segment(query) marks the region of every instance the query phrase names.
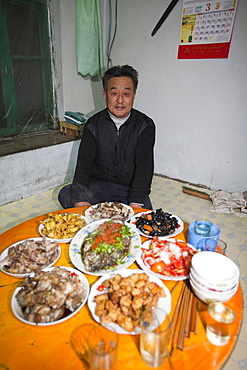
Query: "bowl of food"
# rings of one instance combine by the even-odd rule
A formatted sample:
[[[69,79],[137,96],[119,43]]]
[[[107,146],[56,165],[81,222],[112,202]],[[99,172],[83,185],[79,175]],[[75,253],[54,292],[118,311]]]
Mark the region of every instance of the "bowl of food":
[[[59,243],[69,243],[78,231],[85,226],[88,222],[84,216],[70,212],[69,213],[55,214],[49,213],[47,218],[43,221],[40,222],[39,229],[39,233],[43,236]]]
[[[134,216],[134,212],[132,208],[129,206],[125,204],[118,202],[103,202],[98,204],[90,206],[90,207],[86,209],[85,214],[85,216],[89,222],[92,222],[97,221],[103,219],[119,219],[123,221],[126,221]]]
[[[184,241],[172,238],[162,239],[155,237],[152,239],[147,241],[142,244],[142,253],[138,256],[137,261],[138,265],[145,271],[158,277],[165,280],[184,280],[188,278],[190,269],[192,255],[199,252],[191,245]]]
[[[54,265],[58,260],[61,254],[61,249],[57,242],[47,239],[43,237],[34,237],[36,238],[31,238],[14,243],[3,251],[0,257],[0,267],[1,271],[9,275],[19,278],[23,278],[27,276],[32,273],[38,273],[42,269]]]
[[[157,307],[162,308],[169,314],[171,310],[171,295],[168,289],[160,279],[141,270],[125,269],[120,271],[110,272],[96,281],[91,288],[88,300],[88,306],[95,321],[102,325],[111,326],[119,334],[126,334],[135,335],[140,334],[140,317],[142,311],[149,307]]]
[[[133,263],[141,251],[141,239],[134,226],[129,224],[128,222],[123,222],[106,219],[90,223],[80,230],[71,241],[69,249],[70,260],[77,269],[88,274],[100,276],[109,273],[109,271],[119,271],[128,267]]]
[[[16,288],[11,301],[12,310],[17,319],[27,324],[41,326],[48,326],[60,323],[74,316],[86,303],[89,292],[89,285],[85,276],[79,271],[69,267],[61,266],[57,267],[51,267],[44,269],[39,273],[30,275]],[[42,295],[40,292],[42,288]]]
[[[163,211],[161,208],[156,210],[151,211],[147,211],[141,212],[132,217],[130,221],[137,229],[140,234],[145,237],[152,238],[156,236],[160,238],[174,237],[183,231],[184,225],[181,219],[174,215]]]

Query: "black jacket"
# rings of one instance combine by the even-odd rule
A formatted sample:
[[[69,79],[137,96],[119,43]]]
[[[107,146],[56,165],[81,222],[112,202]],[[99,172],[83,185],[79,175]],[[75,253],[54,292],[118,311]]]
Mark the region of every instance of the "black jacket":
[[[118,131],[116,126],[110,117],[107,109],[104,109],[89,119],[85,125],[79,150],[76,169],[71,191],[71,199],[73,204],[82,201],[87,201],[87,193],[91,179],[97,179],[130,186],[130,196],[129,203],[134,202],[143,203],[144,199],[150,192],[151,183],[154,169],[153,150],[155,139],[155,125],[151,118],[132,108],[130,116]]]

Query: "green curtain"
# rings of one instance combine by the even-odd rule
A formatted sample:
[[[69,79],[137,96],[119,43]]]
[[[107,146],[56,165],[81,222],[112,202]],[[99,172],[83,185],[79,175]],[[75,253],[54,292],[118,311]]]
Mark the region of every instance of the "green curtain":
[[[92,76],[102,76],[104,71],[104,63],[103,50],[102,33],[101,24],[100,7],[99,0],[76,0],[76,38],[77,60],[77,69],[78,73],[85,77],[89,75]]]

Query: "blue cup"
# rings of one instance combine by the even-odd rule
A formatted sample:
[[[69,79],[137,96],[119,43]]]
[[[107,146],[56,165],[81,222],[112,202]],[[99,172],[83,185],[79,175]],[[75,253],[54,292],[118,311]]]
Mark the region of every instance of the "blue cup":
[[[218,226],[216,224],[212,224],[212,226],[209,235],[205,236],[196,234],[195,229],[195,222],[193,222],[189,224],[188,231],[188,243],[194,246],[196,249],[205,250],[205,244],[206,240],[213,239],[216,241],[210,243],[213,248],[214,244],[216,249],[218,239],[219,239],[220,234],[220,230]]]

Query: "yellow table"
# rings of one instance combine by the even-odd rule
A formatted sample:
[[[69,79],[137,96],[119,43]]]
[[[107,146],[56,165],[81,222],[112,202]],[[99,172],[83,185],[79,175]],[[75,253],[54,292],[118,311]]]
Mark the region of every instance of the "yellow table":
[[[75,316],[59,324],[44,327],[28,325],[18,320],[11,311],[11,298],[16,288],[22,279],[15,278],[0,271],[1,284],[0,316],[0,367],[4,369],[16,370],[53,369],[65,370],[72,369],[85,369],[84,365],[76,354],[70,343],[72,331],[80,326],[95,323],[86,304]],[[190,338],[185,338],[183,351],[175,348],[171,360],[175,370],[179,369],[188,370],[194,369],[201,370],[220,369],[227,360],[236,342],[241,325],[242,313],[242,293],[240,287],[229,303],[236,308],[237,314],[234,326],[234,335],[226,346],[220,347],[215,346],[210,343],[206,336],[204,323],[207,305],[199,301],[197,308],[199,313],[198,317],[197,334],[192,333]],[[118,360],[115,368],[123,370],[141,370],[150,369],[141,359],[138,348],[138,336],[119,335],[119,350]],[[13,243],[29,238],[40,236],[38,232],[39,221],[46,219],[44,215],[24,222],[3,233],[0,237],[0,253]],[[69,244],[61,244],[62,254],[56,265],[74,267],[70,261],[68,252]],[[172,292],[172,310],[170,314],[172,319],[183,282],[179,282]],[[58,213],[70,211],[84,214],[86,207],[77,207],[79,208],[53,212]],[[85,274],[91,286],[99,277]],[[185,228],[185,231],[176,237],[186,241],[188,224]],[[165,285],[171,290],[176,282],[164,280]],[[168,361],[157,369],[170,369]],[[136,264],[132,264],[129,268],[139,268]],[[135,214],[142,210],[136,209]]]

